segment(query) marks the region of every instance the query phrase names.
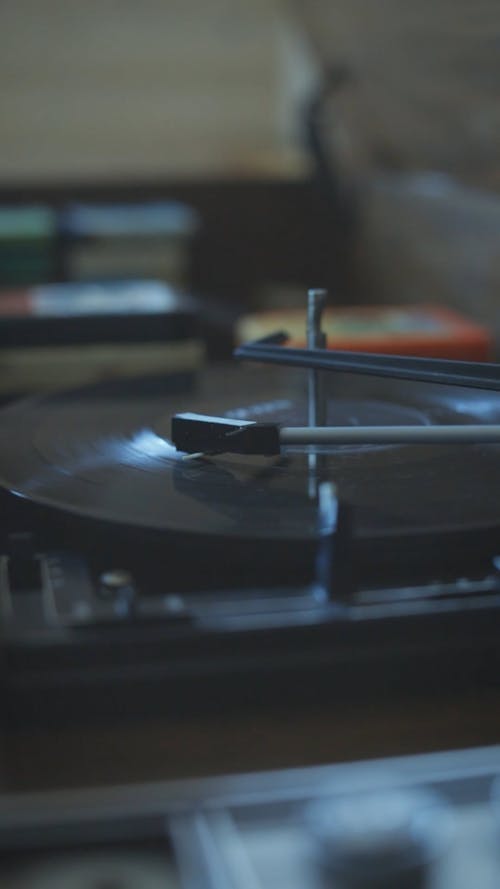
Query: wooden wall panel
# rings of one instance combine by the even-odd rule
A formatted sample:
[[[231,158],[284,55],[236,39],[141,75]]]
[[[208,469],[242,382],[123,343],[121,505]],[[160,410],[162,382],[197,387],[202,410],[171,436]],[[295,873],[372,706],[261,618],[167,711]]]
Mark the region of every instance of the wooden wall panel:
[[[20,0],[0,4],[0,181],[51,178],[122,179],[128,175],[152,178],[161,174],[244,172],[267,165],[286,171],[300,169],[301,154],[290,142],[289,116],[293,113],[284,70],[293,26],[281,0],[127,0]]]

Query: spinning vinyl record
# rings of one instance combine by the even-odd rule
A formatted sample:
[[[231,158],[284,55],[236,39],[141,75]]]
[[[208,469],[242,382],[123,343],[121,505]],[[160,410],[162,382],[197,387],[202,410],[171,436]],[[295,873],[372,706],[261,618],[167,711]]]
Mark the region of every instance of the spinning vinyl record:
[[[130,389],[125,382],[22,401],[3,410],[0,425],[0,474],[2,486],[25,499],[76,515],[144,529],[245,539],[312,540],[317,535],[317,488],[322,479],[335,481],[341,498],[351,506],[355,537],[374,540],[398,536],[475,535],[481,540],[496,538],[500,525],[500,450],[496,444],[442,445],[286,447],[278,458],[225,455],[188,461],[170,443],[170,418],[175,412],[187,410],[245,419],[272,420],[285,425],[306,424],[305,375],[231,366],[208,375],[196,396],[172,395],[145,385],[140,391]],[[329,425],[393,425],[500,422],[500,398],[494,394],[413,383],[330,374],[326,376]]]

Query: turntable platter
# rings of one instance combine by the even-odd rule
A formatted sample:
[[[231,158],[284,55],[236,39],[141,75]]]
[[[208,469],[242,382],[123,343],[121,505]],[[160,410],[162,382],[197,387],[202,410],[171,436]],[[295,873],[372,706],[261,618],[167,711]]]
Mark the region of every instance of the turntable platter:
[[[287,425],[305,424],[304,375],[268,369],[231,367],[210,373],[195,399],[149,391],[146,385],[140,396],[127,390],[126,383],[93,386],[76,392],[26,400],[3,409],[0,426],[0,481],[7,489],[29,500],[86,517],[145,528],[255,539],[310,539],[316,535],[315,485],[325,477],[336,482],[341,496],[353,506],[355,534],[363,538],[491,529],[500,528],[500,503],[497,490],[500,477],[499,446],[493,445],[348,446],[324,448],[287,448],[280,459],[225,456],[197,461],[183,459],[168,440],[169,418],[174,412],[189,410],[249,419],[272,419]],[[490,394],[412,383],[334,375],[328,378],[328,424],[403,424],[500,422],[500,398]]]

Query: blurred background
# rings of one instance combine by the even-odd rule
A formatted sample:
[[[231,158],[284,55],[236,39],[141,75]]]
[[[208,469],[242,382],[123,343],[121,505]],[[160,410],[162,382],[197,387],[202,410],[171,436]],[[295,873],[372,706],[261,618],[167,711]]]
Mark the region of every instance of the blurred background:
[[[291,9],[279,0],[209,0],[205,3],[194,0],[145,0],[139,5],[128,0],[90,0],[84,3],[60,0],[23,0],[15,4],[3,4],[0,43],[2,66],[2,114],[6,123],[2,140],[2,179],[20,182],[60,181],[121,182],[132,179],[158,182],[161,178],[273,175],[303,175],[307,161],[297,142],[297,102],[309,87],[314,63]]]
[[[82,379],[120,373],[120,346],[131,332],[104,333],[101,317],[116,314],[157,316],[173,311],[172,293],[197,320],[190,334],[210,357],[227,357],[249,313],[302,306],[307,286],[327,286],[334,307],[397,306],[400,314],[345,315],[342,331],[332,322],[332,345],[350,347],[353,329],[372,335],[399,333],[449,336],[448,322],[426,315],[427,306],[450,309],[482,329],[483,346],[472,355],[455,342],[452,355],[486,358],[495,351],[500,331],[500,9],[494,0],[420,0],[333,0],[141,0],[19,0],[1,5],[0,14],[0,362],[5,392],[18,392],[57,378],[54,345],[105,344]],[[54,325],[74,314],[95,319],[95,336],[67,324],[53,337]],[[140,281],[160,282],[164,290],[143,292]],[[201,361],[200,349],[186,363]]]

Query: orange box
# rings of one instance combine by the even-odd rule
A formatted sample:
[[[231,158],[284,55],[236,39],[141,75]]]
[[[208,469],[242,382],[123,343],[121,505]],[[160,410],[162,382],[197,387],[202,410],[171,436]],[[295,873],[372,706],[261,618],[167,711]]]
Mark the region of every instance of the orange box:
[[[476,361],[487,361],[493,358],[493,338],[489,330],[446,307],[428,305],[406,306],[371,306],[327,308],[323,315],[322,328],[327,336],[327,347],[331,349]],[[237,324],[238,342],[252,341],[281,330],[290,335],[289,346],[306,347],[306,309],[274,310],[243,316]]]

